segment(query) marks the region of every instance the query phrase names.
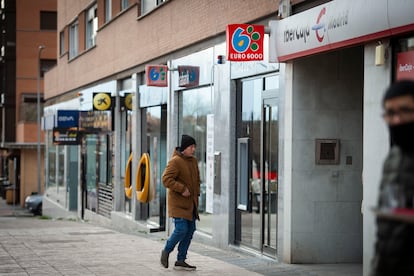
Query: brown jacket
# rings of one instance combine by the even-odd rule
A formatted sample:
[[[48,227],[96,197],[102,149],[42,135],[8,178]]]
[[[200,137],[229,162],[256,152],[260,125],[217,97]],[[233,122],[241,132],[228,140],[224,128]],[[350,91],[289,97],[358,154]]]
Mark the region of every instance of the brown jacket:
[[[197,219],[199,219],[198,212],[198,200],[200,192],[200,179],[197,159],[193,156],[189,157],[182,155],[177,148],[174,152],[172,157],[169,161],[163,173],[162,178],[163,185],[168,189],[168,195],[167,199],[168,205],[168,213],[169,217],[182,218],[189,220],[193,220],[193,213]],[[188,198],[181,195],[185,190],[187,187],[191,194]]]

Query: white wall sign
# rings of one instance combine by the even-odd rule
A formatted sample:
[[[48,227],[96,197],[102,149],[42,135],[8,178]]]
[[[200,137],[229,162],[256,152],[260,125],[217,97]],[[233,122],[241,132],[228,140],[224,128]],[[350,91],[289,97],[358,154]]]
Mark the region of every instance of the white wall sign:
[[[376,0],[359,0],[355,1],[343,0],[335,0],[303,12],[269,24],[270,30],[270,62],[285,61],[299,57],[378,39],[406,32],[414,29],[414,18],[411,13],[414,9],[414,1]]]

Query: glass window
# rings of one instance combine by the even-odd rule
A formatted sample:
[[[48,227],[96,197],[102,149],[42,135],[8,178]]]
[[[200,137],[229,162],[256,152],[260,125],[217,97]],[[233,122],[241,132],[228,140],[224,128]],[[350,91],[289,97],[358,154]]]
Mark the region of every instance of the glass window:
[[[142,14],[144,14],[150,11],[159,5],[169,0],[142,0],[141,3],[142,7],[141,5]]]
[[[43,30],[57,30],[57,13],[55,12],[45,11],[41,11],[40,14],[40,29]]]
[[[43,78],[45,73],[48,71],[57,64],[57,61],[54,59],[41,59],[40,62],[40,77]]]
[[[48,173],[47,177],[48,179],[47,183],[48,185],[47,189],[51,188],[56,187],[56,146],[52,144],[54,143],[52,141],[53,133],[51,130],[48,134],[48,141],[49,139],[48,146],[49,144],[48,151]]]
[[[105,0],[105,23],[110,21],[112,18],[112,0]]]
[[[108,178],[109,170],[108,172],[109,164],[108,151],[107,136],[103,135],[99,137],[98,152],[99,164],[98,168],[99,172],[99,183],[104,184],[109,183],[107,182],[111,179]]]
[[[128,7],[128,0],[121,0],[121,10],[127,9]]]
[[[59,37],[59,54],[62,55],[65,53],[65,35],[64,31],[61,31]]]
[[[119,81],[120,83],[120,88],[121,92],[123,90],[127,90],[132,89],[132,78],[128,77],[129,78],[125,78]]]
[[[273,76],[269,76],[264,78],[265,82],[265,85],[264,90],[277,89],[279,88],[279,77],[274,75]]]
[[[23,95],[22,93],[22,98],[21,103],[19,109],[19,120],[23,122],[36,122],[37,120],[37,94],[33,93],[24,93]],[[41,95],[40,101],[41,107],[40,105],[41,114],[40,114],[42,117],[43,109],[43,95]]]
[[[201,182],[199,204],[200,215],[206,217],[210,215],[205,211],[206,203],[206,154],[207,144],[206,146],[207,115],[212,112],[211,105],[211,87],[203,87],[205,88],[200,88],[182,91],[182,117],[180,121],[182,122],[182,132],[179,137],[183,134],[187,134],[195,138],[197,145],[196,153],[195,154],[199,162],[200,178]],[[211,224],[207,218],[202,218],[198,225],[198,229],[205,232],[210,233],[212,232],[211,228]]]
[[[78,54],[78,23],[77,21],[70,26],[69,37],[69,44],[70,42],[69,49],[69,59],[76,57]]]
[[[66,189],[64,188],[66,184],[65,177],[65,146],[60,145],[57,146],[58,156],[58,160],[57,185],[57,198],[61,204],[65,204],[64,203],[66,199]]]
[[[87,135],[85,140],[86,144],[86,167],[85,176],[87,195],[87,202],[86,206],[88,210],[96,211],[97,205],[97,158],[96,154],[97,150],[97,143],[98,135]]]
[[[97,9],[97,5],[95,4],[94,6],[90,8],[86,14],[86,49],[88,49],[94,46],[96,41],[96,36],[98,25]]]

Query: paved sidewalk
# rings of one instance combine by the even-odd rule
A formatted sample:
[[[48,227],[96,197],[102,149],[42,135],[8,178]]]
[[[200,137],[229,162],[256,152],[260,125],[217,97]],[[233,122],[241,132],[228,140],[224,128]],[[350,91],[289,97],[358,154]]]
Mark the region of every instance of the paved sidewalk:
[[[20,207],[7,205],[0,198],[0,275],[131,275],[195,275],[279,275],[288,276],[301,275],[324,276],[362,276],[362,265],[295,265],[281,264],[269,259],[231,250],[222,250],[195,242],[191,245],[188,256],[188,262],[197,266],[197,270],[193,272],[176,271],[172,269],[176,251],[170,255],[170,268],[166,269],[159,264],[160,251],[165,243],[159,235],[121,233],[115,230],[79,221],[42,219],[32,216]]]

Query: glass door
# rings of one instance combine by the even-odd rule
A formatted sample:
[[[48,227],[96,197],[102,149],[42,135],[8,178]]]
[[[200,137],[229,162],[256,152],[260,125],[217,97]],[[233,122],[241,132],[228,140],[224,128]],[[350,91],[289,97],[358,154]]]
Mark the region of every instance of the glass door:
[[[277,231],[278,165],[278,75],[273,75],[261,76],[242,80],[240,86],[242,91],[239,105],[237,139],[238,144],[237,153],[237,181],[236,196],[237,200],[236,209],[235,242],[249,247],[275,259],[277,251]]]
[[[261,171],[261,183],[263,183],[261,193],[261,206],[263,242],[263,252],[272,256],[276,256],[277,240],[277,222],[278,174],[278,111],[277,98],[268,98],[263,100],[263,105],[262,110],[263,114],[262,118],[262,128]]]
[[[148,222],[151,226],[150,231],[165,231],[166,213],[166,190],[162,184],[162,174],[167,163],[166,148],[166,124],[167,112],[166,105],[162,105],[160,106],[148,107],[144,109],[145,115],[144,123],[145,127],[143,133],[143,152],[149,152],[151,163],[151,173],[152,179],[155,189],[155,195],[153,200],[149,204]]]

